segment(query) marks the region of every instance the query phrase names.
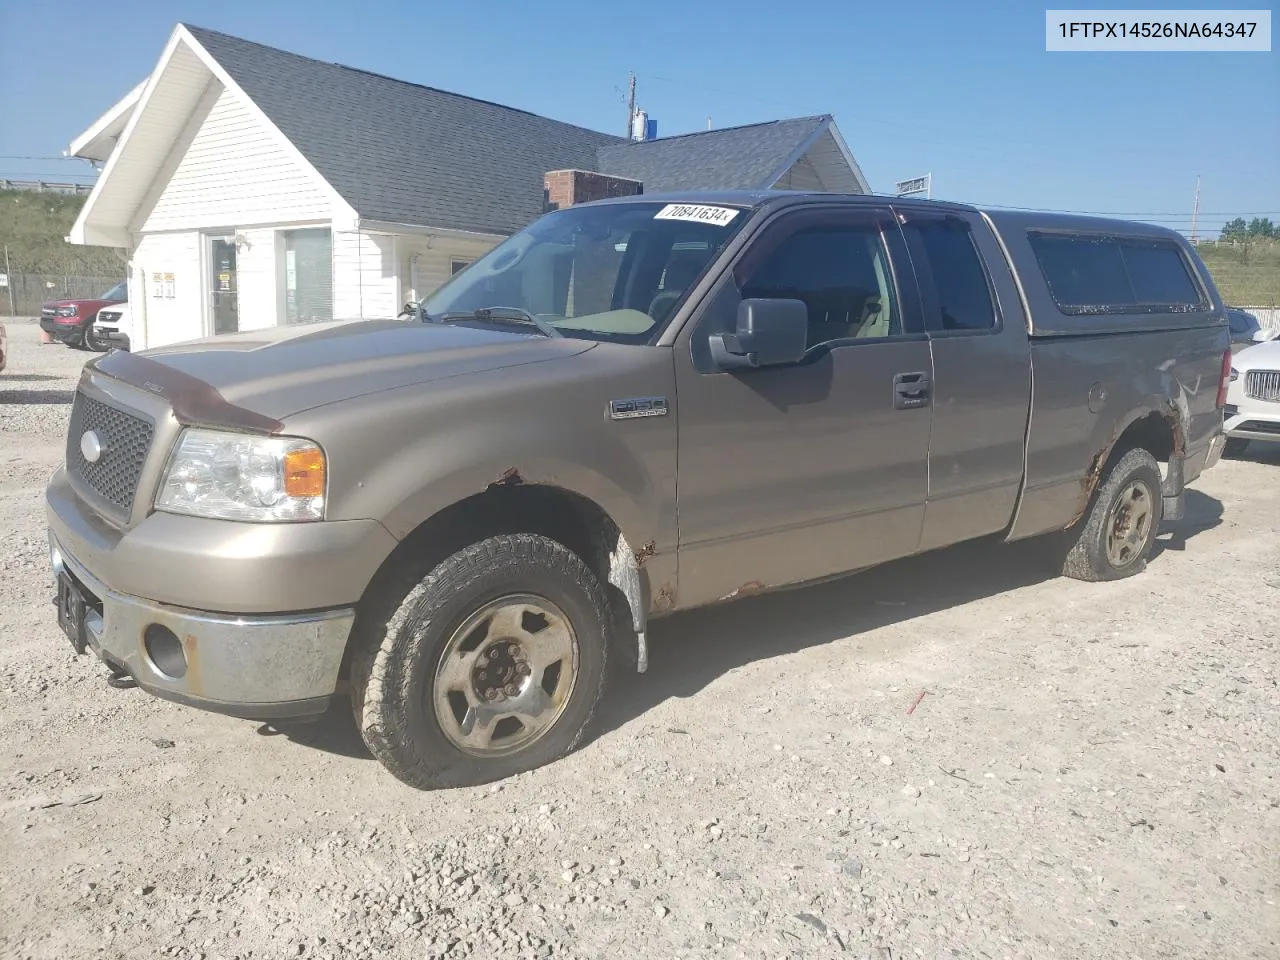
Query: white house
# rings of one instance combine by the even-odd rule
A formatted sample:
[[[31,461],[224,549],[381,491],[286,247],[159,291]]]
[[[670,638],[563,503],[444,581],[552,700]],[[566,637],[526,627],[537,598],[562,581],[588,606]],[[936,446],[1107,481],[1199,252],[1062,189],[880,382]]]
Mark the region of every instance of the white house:
[[[604,196],[692,188],[786,188],[868,193],[866,182],[830,116],[807,117],[636,143],[504,106],[304,57],[208,30],[179,24],[150,75],[73,142],[69,153],[104,165],[71,234],[70,242],[124,248],[130,257],[129,285],[135,350],[225,332],[320,320],[395,316],[401,304],[431,292],[453,273],[552,207]]]

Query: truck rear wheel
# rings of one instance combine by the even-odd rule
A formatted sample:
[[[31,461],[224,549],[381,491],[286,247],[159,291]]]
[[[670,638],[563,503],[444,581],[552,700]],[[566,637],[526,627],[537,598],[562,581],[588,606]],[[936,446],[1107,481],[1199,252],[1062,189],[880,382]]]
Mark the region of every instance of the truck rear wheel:
[[[576,554],[557,542],[541,536],[518,534],[492,537],[459,551],[436,566],[416,585],[382,607],[392,612],[383,624],[369,624],[368,637],[358,637],[351,668],[352,701],[356,723],[369,750],[397,779],[421,789],[481,784],[545,765],[572,751],[583,738],[603,692],[611,621],[607,599],[598,579]]]
[[[1151,454],[1144,449],[1131,449],[1115,461],[1105,475],[1084,518],[1064,534],[1066,540],[1062,571],[1066,576],[1085,581],[1104,581],[1121,579],[1143,571],[1158,531],[1162,509],[1162,488],[1159,467]]]

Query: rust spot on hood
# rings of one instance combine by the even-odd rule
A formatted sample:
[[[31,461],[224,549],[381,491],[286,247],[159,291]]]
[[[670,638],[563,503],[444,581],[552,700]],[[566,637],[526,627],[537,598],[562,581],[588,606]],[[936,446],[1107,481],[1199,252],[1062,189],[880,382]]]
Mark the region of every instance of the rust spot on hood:
[[[636,554],[637,565],[642,566],[647,559],[656,553],[656,541],[650,540],[642,546]]]
[[[667,612],[673,609],[675,605],[674,587],[668,582],[662,584],[654,597],[653,604],[653,608],[655,612]]]
[[[224,427],[275,434],[284,428],[282,422],[227,401],[213,385],[157,360],[117,349],[87,365],[85,376],[91,370],[96,370],[109,377],[161,397],[169,403],[176,420],[184,426]]]

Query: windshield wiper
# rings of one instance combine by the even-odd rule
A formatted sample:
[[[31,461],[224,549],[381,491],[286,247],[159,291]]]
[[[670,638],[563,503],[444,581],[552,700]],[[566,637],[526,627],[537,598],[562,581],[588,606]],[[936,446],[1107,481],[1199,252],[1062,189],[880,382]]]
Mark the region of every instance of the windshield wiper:
[[[447,312],[436,315],[424,315],[429,322],[446,323],[472,320],[496,322],[506,322],[533,326],[546,336],[556,338],[564,336],[557,328],[529,312],[517,307],[494,306],[482,308],[472,311],[457,311]]]

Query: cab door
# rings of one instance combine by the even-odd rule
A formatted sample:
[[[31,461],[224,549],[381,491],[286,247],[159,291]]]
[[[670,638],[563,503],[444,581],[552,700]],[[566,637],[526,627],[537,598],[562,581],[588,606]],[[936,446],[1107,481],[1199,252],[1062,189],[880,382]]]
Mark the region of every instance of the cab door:
[[[928,499],[921,547],[922,551],[1004,531],[1008,526],[1016,506],[1024,471],[1024,447],[1030,407],[1031,369],[1026,322],[1012,278],[996,241],[978,214],[905,208],[897,211],[918,278],[926,330],[929,335],[934,366],[934,400]]]
[[[679,605],[699,604],[758,589],[823,577],[913,553],[919,547],[927,493],[933,368],[914,283],[900,229],[889,209],[831,205],[785,210],[748,244],[675,345],[678,409]],[[738,303],[745,298],[787,298],[805,301],[809,325],[806,357],[793,365],[722,371],[711,361],[708,336],[734,329]]]

